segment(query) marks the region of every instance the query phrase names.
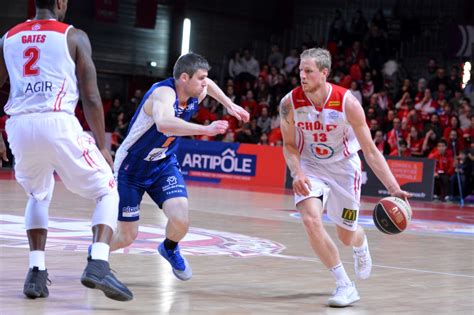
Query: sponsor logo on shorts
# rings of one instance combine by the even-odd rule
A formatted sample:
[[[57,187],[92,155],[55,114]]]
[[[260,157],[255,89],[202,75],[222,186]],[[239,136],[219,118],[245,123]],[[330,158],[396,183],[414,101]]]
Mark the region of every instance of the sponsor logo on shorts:
[[[166,195],[171,195],[177,193],[184,193],[185,187],[184,185],[180,184],[178,184],[178,181],[176,176],[169,176],[166,180],[168,184],[162,187],[162,191],[166,193]]]
[[[122,208],[122,217],[127,218],[135,217],[139,216],[140,207],[139,206],[133,207],[128,206]]]
[[[346,225],[350,226],[354,225],[353,224],[357,219],[357,214],[358,212],[359,211],[346,208],[344,208],[342,214],[343,223]]]

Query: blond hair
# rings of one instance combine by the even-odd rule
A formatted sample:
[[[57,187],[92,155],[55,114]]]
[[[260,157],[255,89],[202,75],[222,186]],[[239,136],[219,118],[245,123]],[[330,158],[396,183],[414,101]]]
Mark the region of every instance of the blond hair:
[[[327,68],[330,73],[331,67],[331,56],[328,50],[321,48],[311,48],[303,51],[300,56],[300,59],[308,58],[312,58],[314,61],[319,70],[321,71],[325,68]]]

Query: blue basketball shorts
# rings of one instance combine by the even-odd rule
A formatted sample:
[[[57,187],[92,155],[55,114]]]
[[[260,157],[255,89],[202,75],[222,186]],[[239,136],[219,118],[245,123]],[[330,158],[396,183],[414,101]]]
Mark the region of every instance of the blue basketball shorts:
[[[126,165],[126,167],[121,167],[118,173],[118,191],[120,196],[118,220],[131,222],[139,220],[140,214],[140,205],[144,193],[147,192],[154,202],[161,208],[166,200],[179,197],[188,197],[185,183],[175,156],[171,156],[163,161],[157,162],[138,161],[136,160],[128,164],[126,159],[122,165]]]

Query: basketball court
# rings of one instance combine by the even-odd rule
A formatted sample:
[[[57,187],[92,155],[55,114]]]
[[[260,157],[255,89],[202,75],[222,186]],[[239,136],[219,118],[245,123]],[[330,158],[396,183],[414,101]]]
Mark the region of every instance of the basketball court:
[[[23,297],[22,289],[28,266],[28,244],[23,222],[23,215],[26,197],[22,189],[14,180],[11,172],[0,172],[0,284],[0,314],[159,314],[383,314],[472,314],[474,307],[474,207],[444,203],[412,202],[414,217],[409,230],[399,235],[384,235],[373,227],[370,210],[376,204],[377,198],[363,198],[362,213],[360,222],[366,229],[374,264],[371,279],[355,281],[362,299],[350,307],[339,309],[328,308],[325,304],[334,288],[334,282],[330,274],[312,252],[289,191],[271,191],[239,190],[227,187],[189,183],[191,229],[181,246],[193,269],[193,278],[185,283],[175,278],[168,263],[157,254],[156,247],[164,238],[165,217],[147,196],[143,200],[140,233],[133,246],[111,255],[111,266],[120,278],[135,294],[132,302],[118,302],[107,299],[100,291],[87,289],[80,284],[79,278],[85,266],[87,246],[91,243],[90,222],[93,203],[70,193],[61,182],[57,182],[50,211],[50,226],[46,253],[46,262],[51,282],[49,298],[32,300]],[[337,243],[348,274],[354,279],[352,251]],[[335,238],[334,226],[326,220],[329,233]]]

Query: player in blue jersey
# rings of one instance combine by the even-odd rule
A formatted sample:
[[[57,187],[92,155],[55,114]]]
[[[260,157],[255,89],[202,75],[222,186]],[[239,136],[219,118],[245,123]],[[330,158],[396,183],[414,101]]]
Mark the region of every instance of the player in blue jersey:
[[[137,238],[139,224],[140,206],[145,191],[164,212],[168,219],[166,230],[166,239],[158,247],[159,253],[170,262],[175,276],[181,280],[189,280],[193,273],[187,261],[180,253],[178,243],[186,234],[189,227],[187,190],[175,155],[181,136],[196,135],[205,135],[212,136],[224,133],[228,127],[228,122],[223,120],[215,121],[206,126],[188,122],[198,109],[198,105],[208,94],[222,104],[231,115],[246,122],[249,120],[249,113],[239,106],[233,103],[213,81],[207,78],[209,67],[209,63],[201,56],[191,52],[180,57],[174,65],[173,77],[154,84],[145,95],[132,120],[126,137],[116,154],[115,169],[120,197],[118,229],[111,243],[111,251],[128,246]]]

